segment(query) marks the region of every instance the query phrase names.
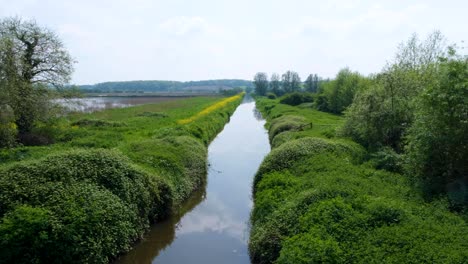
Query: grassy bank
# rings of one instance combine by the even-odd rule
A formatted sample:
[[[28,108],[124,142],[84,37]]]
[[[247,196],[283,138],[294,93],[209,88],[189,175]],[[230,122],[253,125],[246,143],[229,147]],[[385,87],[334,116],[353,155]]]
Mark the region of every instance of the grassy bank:
[[[133,242],[140,239],[151,223],[162,219],[175,209],[196,189],[205,181],[207,149],[209,143],[223,127],[241,100],[242,94],[231,98],[200,97],[105,111],[87,114],[79,114],[60,120],[56,126],[48,129],[47,133],[55,135],[55,144],[39,147],[24,147],[1,151],[0,157],[0,263],[107,263],[119,254],[128,250]]]
[[[401,175],[377,169],[364,160],[367,154],[361,146],[349,140],[337,138],[334,131],[344,122],[341,117],[317,111],[306,107],[279,104],[277,100],[257,98],[257,106],[266,119],[273,150],[264,160],[254,180],[254,206],[251,216],[252,227],[249,244],[250,255],[253,263],[468,263],[468,225],[462,217],[450,212],[445,201],[438,201],[430,204],[423,201],[421,194]]]

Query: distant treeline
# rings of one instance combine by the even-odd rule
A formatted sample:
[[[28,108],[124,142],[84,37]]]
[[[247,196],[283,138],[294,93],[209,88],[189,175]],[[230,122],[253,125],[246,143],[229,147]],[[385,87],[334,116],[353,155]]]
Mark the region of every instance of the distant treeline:
[[[228,90],[237,87],[253,87],[252,81],[233,79],[222,79],[220,80],[214,80],[192,81],[185,82],[173,81],[162,81],[158,80],[142,81],[107,82],[92,85],[83,85],[77,86],[83,91],[91,93],[96,92],[96,93],[107,92],[177,92],[181,91],[188,92],[192,91],[203,92],[209,91],[213,92],[217,92],[221,90]]]

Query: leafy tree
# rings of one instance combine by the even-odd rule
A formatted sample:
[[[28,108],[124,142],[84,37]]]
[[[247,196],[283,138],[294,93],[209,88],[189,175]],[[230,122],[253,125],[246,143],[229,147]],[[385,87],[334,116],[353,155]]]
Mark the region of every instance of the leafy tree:
[[[301,80],[297,72],[292,71],[288,71],[282,75],[282,82],[283,90],[287,93],[299,91],[300,89]]]
[[[271,76],[270,81],[270,88],[271,92],[278,96],[282,95],[281,84],[280,77],[277,73],[273,73]]]
[[[305,84],[305,90],[309,92],[315,93],[318,91],[319,83],[319,78],[317,74],[310,74],[307,78],[304,84]]]
[[[257,95],[266,95],[268,88],[268,77],[266,73],[260,72],[254,76],[254,80],[255,92]]]
[[[1,74],[0,77],[0,147],[9,147],[13,146],[16,140],[17,129],[16,128],[14,113],[12,107],[7,103],[9,102],[10,90],[8,86],[11,85],[5,77],[4,74]],[[0,64],[0,73],[4,73],[13,70],[14,72],[14,68],[6,66],[11,66],[11,59],[13,58],[11,50],[11,43],[4,41],[0,41],[0,50],[5,50],[8,52],[0,53],[0,61],[4,62]]]
[[[355,95],[358,90],[365,90],[369,84],[370,80],[362,76],[357,72],[352,72],[349,68],[345,68],[340,70],[335,79],[331,81],[324,83],[321,92],[323,96],[319,95],[320,99],[317,102],[317,106],[320,110],[338,114],[342,113],[353,101]]]
[[[73,70],[73,61],[71,57],[56,34],[48,29],[39,26],[33,21],[24,21],[18,18],[7,18],[0,21],[0,63],[2,66],[0,69],[0,76],[2,89],[6,91],[8,95],[6,99],[2,103],[12,108],[15,116],[15,120],[20,136],[30,133],[35,122],[46,114],[49,103],[48,96],[51,87],[57,87],[66,84],[69,80]]]
[[[306,91],[311,92],[313,92],[313,75],[311,74],[310,73],[304,83],[304,87]]]
[[[443,59],[439,69],[437,81],[426,86],[416,101],[414,122],[409,130],[407,140],[407,152],[409,159],[408,169],[410,175],[415,175],[421,178],[426,188],[426,194],[430,197],[448,191],[449,198],[455,206],[468,203],[468,162],[468,57],[460,57],[455,55],[453,48],[448,59]]]
[[[369,148],[378,148],[382,146],[389,146],[401,153],[403,146],[403,136],[414,120],[414,100],[424,88],[436,82],[437,72],[440,62],[439,58],[444,56],[446,49],[444,45],[445,41],[440,32],[436,31],[430,35],[422,43],[415,34],[406,42],[401,44],[393,62],[387,65],[381,73],[376,76],[370,91],[359,90],[356,98],[347,113],[347,119],[344,131],[345,135],[351,136],[357,141],[363,143]]]
[[[313,89],[312,88],[313,92],[317,92],[319,89],[320,84],[321,80],[321,78],[319,78],[317,74],[314,74],[313,81],[313,87],[312,85]]]

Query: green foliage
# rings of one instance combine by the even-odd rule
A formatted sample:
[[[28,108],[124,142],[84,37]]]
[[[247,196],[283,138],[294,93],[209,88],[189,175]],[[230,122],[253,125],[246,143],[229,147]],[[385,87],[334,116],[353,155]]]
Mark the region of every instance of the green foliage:
[[[51,184],[48,189],[50,194],[43,205],[38,206],[20,205],[4,216],[0,225],[0,232],[2,248],[0,252],[3,263],[62,263],[66,262],[81,263],[107,263],[110,257],[120,252],[128,249],[128,244],[141,235],[141,231],[136,229],[133,222],[135,217],[132,212],[119,198],[108,191],[91,184],[82,183],[68,185],[58,184]]]
[[[361,161],[364,157],[364,151],[357,144],[345,143],[337,141],[331,141],[319,138],[306,137],[288,142],[272,150],[262,163],[254,179],[254,190],[256,185],[261,179],[262,175],[271,171],[277,171],[289,168],[296,162],[302,158],[323,153],[332,153],[335,155],[341,155],[348,154],[345,159],[357,162]]]
[[[402,155],[395,152],[392,148],[388,147],[385,147],[376,152],[371,154],[371,161],[372,162],[376,169],[382,169],[393,172],[402,173],[403,171],[403,165],[404,161]]]
[[[15,118],[15,123],[18,129],[19,139],[23,143],[28,144],[31,139],[31,132],[37,121],[43,121],[53,116],[51,112],[52,104],[50,100],[52,95],[50,87],[63,85],[68,82],[73,71],[73,61],[56,34],[45,28],[40,27],[35,21],[23,21],[18,18],[5,18],[0,21],[0,77],[1,81],[0,88],[4,96],[0,105],[8,105],[13,111]]]
[[[464,219],[460,216],[450,212],[444,202],[429,204],[422,199],[420,193],[405,176],[399,174],[373,168],[368,163],[362,164],[366,153],[363,148],[355,143],[341,139],[321,139],[325,130],[318,131],[314,123],[314,127],[303,131],[290,131],[278,134],[273,141],[282,137],[289,138],[278,145],[273,144],[273,149],[263,162],[254,179],[254,207],[251,214],[252,225],[249,243],[249,253],[253,263],[426,263],[464,263],[468,258],[468,253],[465,249],[468,228]],[[257,104],[269,123],[277,116],[285,117],[291,114],[303,117],[310,121],[324,122],[320,119],[327,117],[330,124],[332,115],[318,114],[313,110],[281,105],[272,100],[259,98]],[[387,147],[373,155],[373,165],[400,168],[401,156]],[[339,117],[333,122],[340,123]]]
[[[367,89],[359,89],[352,105],[346,112],[347,119],[343,134],[352,138],[372,150],[376,150],[384,146],[389,146],[401,153],[404,147],[403,138],[407,130],[411,125],[414,119],[414,100],[425,87],[431,86],[437,83],[437,70],[440,63],[439,58],[445,54],[445,48],[443,38],[437,31],[428,36],[426,41],[420,42],[415,34],[407,42],[400,45],[399,50],[394,61],[385,67],[383,71],[377,75],[372,85]]]
[[[453,56],[446,61],[442,61],[439,71],[438,80],[425,88],[416,101],[415,120],[409,130],[407,151],[409,160],[408,167],[409,174],[418,177],[423,180],[426,192],[429,197],[446,192],[454,206],[464,205],[468,204],[468,181],[466,177],[468,173],[468,80],[468,58]]]
[[[319,91],[319,86],[321,79],[322,78],[319,78],[317,74],[313,75],[314,74],[310,74],[304,83],[305,89],[308,92],[315,93]]]
[[[277,98],[276,94],[272,92],[273,93],[267,93],[267,98],[270,99],[276,99]]]
[[[312,125],[308,123],[307,123],[305,118],[301,116],[293,115],[285,115],[279,117],[272,120],[270,125],[269,134],[270,141],[271,141],[275,138],[274,137],[285,131],[298,130],[296,131],[302,130],[306,127]]]
[[[282,144],[288,141],[308,136],[324,138],[331,138],[335,135],[335,130],[342,124],[343,118],[339,116],[314,110],[309,107],[302,108],[304,104],[297,107],[290,106],[285,104],[280,104],[275,100],[271,100],[264,98],[256,98],[257,104],[257,108],[261,111],[263,116],[267,118],[267,122],[266,127],[270,129],[272,121],[284,115],[290,115],[298,117],[300,119],[305,118],[305,120],[295,120],[300,122],[300,124],[296,124],[298,128],[293,128],[293,132],[283,131],[274,135],[270,141],[273,148],[277,147]],[[278,121],[283,120],[286,124],[292,121],[289,119],[279,119]],[[272,134],[271,128],[269,134]]]
[[[207,155],[205,146],[199,141],[190,136],[164,136],[162,137],[136,142],[128,145],[126,151],[131,159],[140,164],[157,172],[165,178],[169,180],[170,186],[173,191],[173,199],[177,205],[188,198],[191,193],[205,182],[206,168],[207,166],[206,161]]]
[[[362,76],[356,72],[352,72],[349,68],[341,69],[334,80],[324,83],[321,88],[316,102],[316,106],[318,110],[329,112],[337,114],[341,114],[353,101],[355,94],[360,90],[364,90],[371,84],[371,80]]]
[[[344,263],[343,251],[335,240],[329,238],[327,239],[321,239],[309,233],[297,235],[287,240],[284,244],[284,246],[278,259],[275,263],[293,264],[321,263]]]
[[[254,81],[255,93],[258,95],[266,95],[268,88],[269,83],[267,74],[262,72],[258,72],[254,77]]]
[[[110,127],[118,127],[125,126],[126,124],[122,122],[111,121],[92,119],[82,119],[77,121],[76,121],[71,124],[73,126],[77,126],[86,127],[84,126],[93,127],[105,127],[103,126]],[[154,116],[151,114],[146,114],[149,112],[146,112],[141,115],[146,116]]]
[[[282,75],[282,81],[281,79],[282,88],[286,94],[287,93],[296,92],[300,90],[301,79],[300,78],[297,72],[292,71],[288,71]]]
[[[274,94],[277,96],[281,96],[282,95],[284,91],[282,90],[280,77],[277,73],[273,73],[271,76],[269,84],[269,90]],[[273,99],[275,98],[271,98],[269,99]]]
[[[0,151],[0,263],[107,263],[129,248],[147,229],[150,223],[161,220],[179,207],[191,192],[204,184],[206,172],[206,146],[222,128],[240,102],[241,98],[186,125],[179,125],[177,121],[190,117],[223,99],[219,97],[200,97],[120,109],[113,109],[87,114],[74,114],[69,121],[61,118],[55,127],[59,135],[60,142],[46,147],[21,147]],[[87,149],[74,149],[83,145]]]
[[[12,147],[14,146],[16,142],[17,130],[16,125],[14,122],[14,117],[13,110],[7,105],[2,105],[0,100],[0,148],[5,148]]]
[[[314,97],[312,94],[308,93],[307,93],[293,92],[295,93],[290,93],[285,95],[280,99],[280,103],[285,104],[292,105],[290,106],[295,106],[303,103],[312,102],[314,101]]]

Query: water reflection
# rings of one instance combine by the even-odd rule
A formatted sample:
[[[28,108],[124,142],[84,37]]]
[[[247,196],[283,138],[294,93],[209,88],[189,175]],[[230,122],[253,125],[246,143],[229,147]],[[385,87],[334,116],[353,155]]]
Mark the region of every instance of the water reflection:
[[[153,259],[157,256],[161,250],[163,250],[173,242],[176,236],[176,230],[179,226],[178,223],[185,214],[190,212],[200,203],[206,198],[206,185],[203,185],[199,190],[195,191],[187,201],[182,206],[179,211],[174,214],[169,218],[152,226],[152,227],[143,240],[138,243],[134,248],[115,263],[151,263]]]
[[[270,150],[267,133],[263,126],[265,122],[255,110],[255,104],[252,99],[247,97],[234,113],[230,121],[209,147],[208,159],[211,166],[208,174],[206,190],[206,199],[199,197],[189,201],[193,209],[182,217],[178,215],[160,224],[156,224],[143,242],[138,245],[117,263],[249,263],[247,244],[249,233],[248,220],[252,206],[251,195],[251,183],[254,175],[264,157]],[[193,204],[199,203],[194,209]]]
[[[160,102],[179,99],[185,97],[179,96],[177,97],[160,96],[156,97],[88,97],[84,98],[62,99],[58,99],[54,101],[72,112],[85,112],[87,113],[106,109],[115,108],[122,108],[137,105],[143,104]]]

